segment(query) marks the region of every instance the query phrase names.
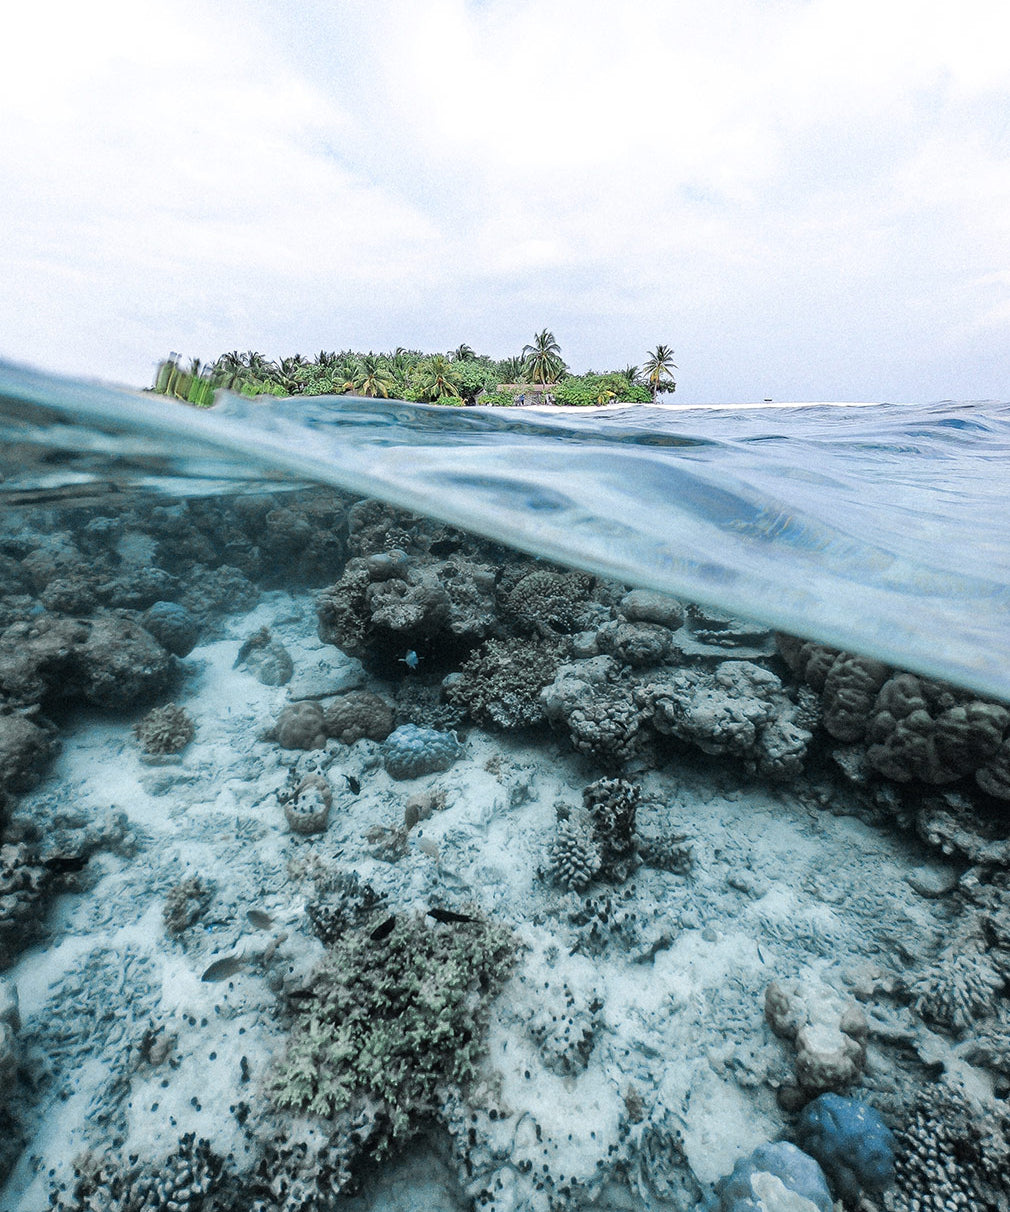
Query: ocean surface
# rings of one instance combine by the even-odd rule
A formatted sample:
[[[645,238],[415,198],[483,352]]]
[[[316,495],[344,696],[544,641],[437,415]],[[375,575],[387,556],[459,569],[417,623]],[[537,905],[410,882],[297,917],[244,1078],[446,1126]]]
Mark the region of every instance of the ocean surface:
[[[962,402],[722,409],[632,407],[580,414],[444,408],[348,397],[245,400],[228,395],[209,412],[150,395],[60,378],[0,364],[0,441],[12,443],[0,471],[6,493],[23,493],[75,482],[141,482],[173,492],[215,493],[286,477],[329,484],[438,518],[542,557],[683,597],[988,694],[1010,699],[1010,404]]]
[[[1010,706],[1010,624],[1010,404],[978,403],[613,408],[596,411],[442,408],[350,398],[222,399],[212,409],[0,364],[0,1212],[833,1212],[1010,1212]]]

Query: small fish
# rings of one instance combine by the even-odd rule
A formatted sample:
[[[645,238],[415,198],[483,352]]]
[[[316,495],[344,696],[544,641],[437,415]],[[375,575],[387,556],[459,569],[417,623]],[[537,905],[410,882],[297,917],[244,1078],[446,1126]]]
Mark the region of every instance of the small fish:
[[[372,931],[369,937],[373,941],[381,941],[389,936],[393,931],[396,921],[395,915],[388,918]]]
[[[224,980],[241,970],[245,962],[245,957],[241,955],[232,955],[213,962],[202,974],[201,981],[206,982],[215,982]]]
[[[408,650],[405,656],[398,661],[407,665],[412,670],[416,670],[419,664],[420,659],[415,650]]]
[[[253,927],[257,929],[264,930],[268,929],[273,925],[273,920],[268,914],[261,910],[255,909],[249,909],[246,914],[248,920]]]
[[[759,959],[763,964],[766,963],[759,944],[755,946],[757,946],[757,952]]]
[[[447,924],[471,922],[476,920],[473,916],[439,908],[431,908],[427,910],[427,915],[432,917],[438,922]]]
[[[345,776],[349,789],[354,796],[360,793],[361,787],[360,781],[356,777],[349,775],[345,775]]]

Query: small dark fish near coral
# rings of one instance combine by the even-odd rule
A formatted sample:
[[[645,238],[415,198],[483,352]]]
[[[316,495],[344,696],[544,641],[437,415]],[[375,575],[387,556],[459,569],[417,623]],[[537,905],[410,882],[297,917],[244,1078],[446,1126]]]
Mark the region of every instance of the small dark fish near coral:
[[[471,922],[476,920],[473,916],[439,908],[431,908],[427,910],[427,916],[432,917],[435,921],[445,924],[451,924]]]
[[[255,909],[249,909],[246,914],[247,919],[254,928],[260,930],[265,930],[270,928],[273,924],[273,920],[268,914],[261,910]]]
[[[373,941],[381,941],[389,936],[395,927],[396,919],[395,914],[384,921],[372,931],[369,937]]]
[[[361,787],[360,781],[356,777],[349,775],[345,775],[345,776],[349,789],[354,796],[360,793]]]
[[[233,955],[215,961],[204,971],[201,977],[202,982],[215,982],[224,980],[237,973],[244,966],[245,960],[244,956],[238,955]]]

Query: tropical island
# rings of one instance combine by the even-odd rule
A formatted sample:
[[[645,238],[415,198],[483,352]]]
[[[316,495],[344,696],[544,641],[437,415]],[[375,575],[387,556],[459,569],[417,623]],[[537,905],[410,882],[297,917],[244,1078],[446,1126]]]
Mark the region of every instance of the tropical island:
[[[216,391],[223,388],[246,396],[353,395],[450,406],[518,406],[536,404],[575,407],[654,402],[659,394],[675,391],[673,348],[661,343],[647,354],[642,364],[603,372],[570,373],[554,334],[545,328],[517,356],[495,359],[464,344],[444,354],[398,347],[390,353],[321,350],[312,360],[296,354],[273,361],[255,351],[225,353],[209,363],[193,358],[185,368],[174,353],[159,364],[152,390],[203,407],[212,405]]]

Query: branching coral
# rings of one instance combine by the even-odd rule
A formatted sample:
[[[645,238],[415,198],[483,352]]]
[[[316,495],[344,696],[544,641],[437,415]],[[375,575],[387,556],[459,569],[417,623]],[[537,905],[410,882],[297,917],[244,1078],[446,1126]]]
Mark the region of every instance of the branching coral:
[[[150,755],[161,755],[176,754],[182,751],[195,735],[195,725],[186,710],[174,703],[151,709],[133,728],[143,752]]]
[[[280,1105],[327,1117],[366,1097],[380,1102],[389,1134],[378,1150],[410,1133],[420,1117],[438,1113],[442,1088],[465,1086],[474,1075],[482,1053],[491,1001],[507,978],[516,954],[516,943],[509,929],[477,917],[444,925],[420,916],[380,916],[363,929],[350,929],[337,939],[311,980],[312,998],[304,1000],[292,1039],[271,1081],[273,1096]]]
[[[591,823],[583,819],[567,817],[558,820],[555,834],[548,848],[546,873],[551,881],[570,891],[583,891],[600,870],[602,859],[599,848],[594,838]]]
[[[553,678],[558,659],[557,647],[549,644],[535,644],[519,639],[497,640],[491,639],[473,654],[449,684],[446,693],[450,702],[462,705],[477,723],[508,729],[515,729],[539,724],[545,716],[540,697],[541,691]]]

